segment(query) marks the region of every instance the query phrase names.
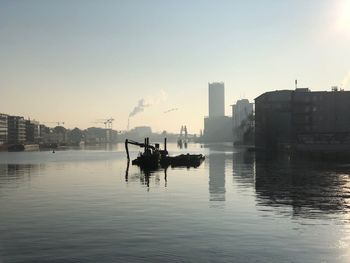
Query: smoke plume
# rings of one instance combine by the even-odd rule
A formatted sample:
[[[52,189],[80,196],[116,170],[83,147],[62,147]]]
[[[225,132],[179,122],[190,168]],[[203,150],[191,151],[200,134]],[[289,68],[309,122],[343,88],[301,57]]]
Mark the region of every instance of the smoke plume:
[[[161,90],[160,90],[158,95],[156,96],[150,96],[139,100],[137,106],[135,106],[129,115],[129,118],[134,116],[144,111],[145,109],[146,108],[152,106],[157,105],[167,100],[167,95],[165,91]]]
[[[134,116],[139,113],[144,111],[145,108],[150,106],[152,105],[144,100],[146,99],[140,99],[138,102],[137,107],[136,105],[132,111],[131,113],[130,111],[129,118]]]
[[[179,109],[177,108],[174,108],[164,111],[165,114],[173,111],[177,111]]]

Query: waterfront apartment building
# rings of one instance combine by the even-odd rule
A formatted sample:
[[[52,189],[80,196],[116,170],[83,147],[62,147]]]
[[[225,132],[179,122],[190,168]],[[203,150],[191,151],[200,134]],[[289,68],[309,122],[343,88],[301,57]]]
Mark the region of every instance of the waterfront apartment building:
[[[0,112],[0,145],[5,144],[7,143],[8,139],[8,116],[5,114],[1,114]]]
[[[21,144],[25,143],[26,139],[26,127],[24,118],[19,116],[8,116],[8,143],[11,144]]]
[[[313,92],[308,89],[298,89],[294,90],[282,90],[264,93],[255,99],[255,142],[257,147],[273,149],[280,148],[288,148],[292,147],[308,149],[340,149],[350,144],[350,119],[348,115],[350,110],[350,91],[338,91],[336,88],[329,92],[325,91],[321,91]]]
[[[26,139],[26,142],[30,144],[39,143],[40,137],[40,125],[38,121],[30,120],[25,120]]]
[[[209,118],[215,117],[219,117],[225,116],[225,92],[224,83],[222,82],[214,82],[208,84],[209,110]]]

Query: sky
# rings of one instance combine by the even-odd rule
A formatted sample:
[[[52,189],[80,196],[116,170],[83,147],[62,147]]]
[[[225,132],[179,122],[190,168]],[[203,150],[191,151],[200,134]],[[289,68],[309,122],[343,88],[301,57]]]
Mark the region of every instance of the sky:
[[[103,123],[96,123],[98,119],[115,118],[113,129],[126,130],[130,113],[130,128],[146,125],[157,131],[179,132],[181,125],[186,125],[190,133],[198,133],[203,127],[203,118],[208,115],[208,82],[223,81],[225,85],[225,108],[227,116],[231,114],[230,105],[242,97],[251,100],[267,91],[282,89],[294,89],[294,82],[297,78],[299,87],[308,87],[312,90],[330,90],[332,86],[339,86],[350,91],[350,0],[272,0],[222,1],[159,0],[91,1],[87,0],[33,1],[0,0],[0,112],[38,120],[42,122],[64,122],[67,128],[98,126],[103,127]],[[131,114],[140,101],[145,111]]]

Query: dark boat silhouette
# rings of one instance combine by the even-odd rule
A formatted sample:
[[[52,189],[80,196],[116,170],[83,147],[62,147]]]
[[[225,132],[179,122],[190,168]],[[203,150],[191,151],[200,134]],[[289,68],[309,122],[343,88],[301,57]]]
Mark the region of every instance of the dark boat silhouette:
[[[141,167],[151,168],[168,167],[168,166],[175,167],[198,167],[205,160],[205,156],[201,154],[183,154],[176,156],[169,156],[166,145],[166,137],[164,143],[164,150],[161,150],[158,144],[153,145],[149,144],[149,138],[145,138],[144,143],[134,142],[136,141],[126,139],[125,144],[126,151],[128,160],[130,160],[128,145],[129,144],[135,145],[145,149],[144,151],[138,155],[138,157],[132,161],[132,165],[137,165]]]

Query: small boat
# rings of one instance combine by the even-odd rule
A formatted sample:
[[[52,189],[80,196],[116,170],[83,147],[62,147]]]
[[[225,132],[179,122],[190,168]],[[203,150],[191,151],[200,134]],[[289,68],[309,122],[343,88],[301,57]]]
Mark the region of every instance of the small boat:
[[[197,167],[205,160],[205,156],[201,154],[180,154],[182,155],[174,156],[168,156],[164,157],[161,161],[162,166],[166,165],[170,165],[172,167]]]
[[[145,138],[145,142],[141,143],[126,139],[125,144],[126,151],[128,160],[130,160],[128,145],[129,144],[135,145],[145,149],[139,154],[137,158],[132,161],[132,165],[137,165],[144,168],[150,168],[152,169],[162,167],[169,167],[167,166],[176,167],[198,167],[202,163],[205,158],[203,154],[183,154],[176,156],[169,156],[166,146],[166,138],[164,141],[164,150],[160,150],[159,144],[155,144],[155,146],[149,144],[149,138]]]
[[[132,165],[136,165],[149,168],[156,168],[159,166],[160,160],[160,154],[157,152],[152,152],[148,153],[140,153],[136,159],[132,160]]]
[[[128,148],[128,144],[130,144],[138,146],[145,149],[144,150],[144,151],[139,153],[138,157],[136,159],[132,160],[132,165],[137,165],[141,167],[148,168],[157,168],[159,167],[162,156],[165,156],[169,153],[165,150],[160,150],[159,143],[154,146],[149,144],[149,138],[145,138],[145,142],[144,143],[134,142],[136,141],[126,139],[125,143],[125,147],[127,155],[128,160],[130,160],[129,152]],[[166,144],[166,139],[165,142]]]

